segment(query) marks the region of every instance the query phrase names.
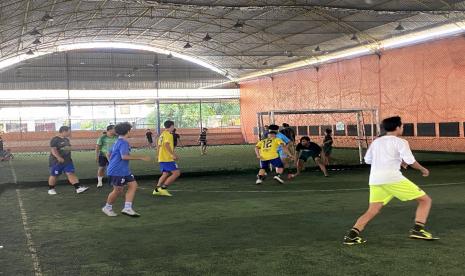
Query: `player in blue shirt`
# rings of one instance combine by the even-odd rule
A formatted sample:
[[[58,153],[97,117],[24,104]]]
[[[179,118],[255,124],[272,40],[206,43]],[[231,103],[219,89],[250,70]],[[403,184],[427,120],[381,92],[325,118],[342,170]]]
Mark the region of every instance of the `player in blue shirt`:
[[[269,132],[270,131],[274,131],[277,132],[276,137],[277,138],[281,139],[285,144],[288,149],[289,149],[287,146],[291,141],[287,136],[280,132],[279,131],[279,126],[274,124],[273,124],[268,127]],[[288,156],[285,152],[282,145],[278,149],[278,153],[280,157],[284,164],[285,168],[289,167],[289,160],[290,156]]]
[[[118,215],[113,210],[112,206],[120,194],[121,195],[124,191],[124,186],[127,185],[128,187],[125,197],[125,203],[121,213],[133,217],[141,216],[133,210],[132,205],[137,187],[137,183],[129,167],[129,160],[136,160],[151,161],[150,157],[146,156],[134,156],[130,155],[131,149],[128,140],[129,134],[132,127],[130,123],[126,122],[117,124],[114,129],[119,138],[114,144],[112,148],[108,153],[110,157],[109,164],[107,168],[107,174],[109,179],[109,183],[113,186],[113,191],[109,194],[105,205],[101,210],[108,216],[113,217]]]

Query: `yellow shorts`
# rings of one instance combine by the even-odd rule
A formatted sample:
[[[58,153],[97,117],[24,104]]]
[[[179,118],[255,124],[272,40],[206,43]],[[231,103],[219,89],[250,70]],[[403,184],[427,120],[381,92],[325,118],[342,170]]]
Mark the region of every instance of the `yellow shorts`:
[[[406,201],[415,199],[425,195],[426,193],[414,183],[407,179],[395,183],[379,185],[370,185],[370,195],[369,202],[371,203],[382,202],[384,206],[391,200],[395,197],[402,201]]]

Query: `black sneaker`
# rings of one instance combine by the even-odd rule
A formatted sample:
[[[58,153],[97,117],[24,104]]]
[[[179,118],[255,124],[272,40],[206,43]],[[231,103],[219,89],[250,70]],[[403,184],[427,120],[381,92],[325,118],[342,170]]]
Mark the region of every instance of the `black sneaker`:
[[[430,233],[423,229],[416,231],[418,230],[411,229],[410,232],[409,238],[415,239],[430,240],[437,240],[440,238],[436,237],[435,237]]]
[[[345,236],[343,242],[343,244],[347,245],[351,245],[362,244],[366,242],[366,240],[359,236],[355,237],[356,238],[351,238],[347,236]]]
[[[281,179],[280,176],[277,175],[272,178],[281,184],[284,184],[284,180]]]

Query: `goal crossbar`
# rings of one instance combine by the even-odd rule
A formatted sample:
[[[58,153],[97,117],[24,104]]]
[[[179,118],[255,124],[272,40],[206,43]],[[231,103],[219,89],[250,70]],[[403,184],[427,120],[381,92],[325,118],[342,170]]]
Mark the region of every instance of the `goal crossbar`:
[[[360,163],[363,163],[363,150],[362,141],[367,139],[365,132],[365,127],[363,123],[363,113],[370,113],[371,136],[371,141],[375,140],[374,139],[374,133],[376,128],[377,133],[380,133],[379,112],[377,108],[348,108],[344,109],[314,109],[292,110],[273,110],[267,111],[257,112],[257,126],[259,138],[263,137],[262,136],[262,132],[264,125],[263,117],[266,116],[269,118],[270,123],[275,123],[275,115],[302,115],[309,114],[307,115],[318,114],[349,114],[351,113],[355,115],[357,130],[357,135],[356,139],[359,152],[359,159]],[[367,148],[368,146],[368,140],[367,142]]]

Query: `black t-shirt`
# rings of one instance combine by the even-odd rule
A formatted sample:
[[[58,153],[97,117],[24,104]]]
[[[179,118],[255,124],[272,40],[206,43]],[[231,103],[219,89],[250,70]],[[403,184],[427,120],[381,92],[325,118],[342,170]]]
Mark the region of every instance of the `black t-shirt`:
[[[176,147],[178,143],[179,138],[180,140],[180,135],[176,133],[174,133],[173,136],[174,147]]]
[[[199,141],[202,142],[206,142],[207,140],[207,133],[205,132],[201,132],[199,137]]]
[[[149,142],[152,142],[153,141],[152,136],[152,132],[148,131],[147,133],[146,131],[146,137]]]
[[[310,142],[306,145],[308,146],[304,146],[300,143],[297,144],[296,149],[297,152],[310,152],[314,154],[317,154],[321,153],[322,150],[320,146],[317,144],[313,142]]]
[[[64,165],[72,163],[71,154],[71,146],[70,142],[68,138],[64,138],[57,136],[53,138],[52,138],[50,142],[50,147],[52,147],[57,148],[58,152],[60,155],[64,160]],[[54,155],[50,154],[49,159],[49,165],[52,166],[57,165],[58,161]]]
[[[325,135],[323,142],[323,145],[325,149],[330,149],[332,147],[333,143],[333,139],[331,135]]]
[[[294,142],[295,140],[295,136],[296,136],[295,132],[292,128],[288,127],[285,128],[280,131],[283,134],[292,141]]]

